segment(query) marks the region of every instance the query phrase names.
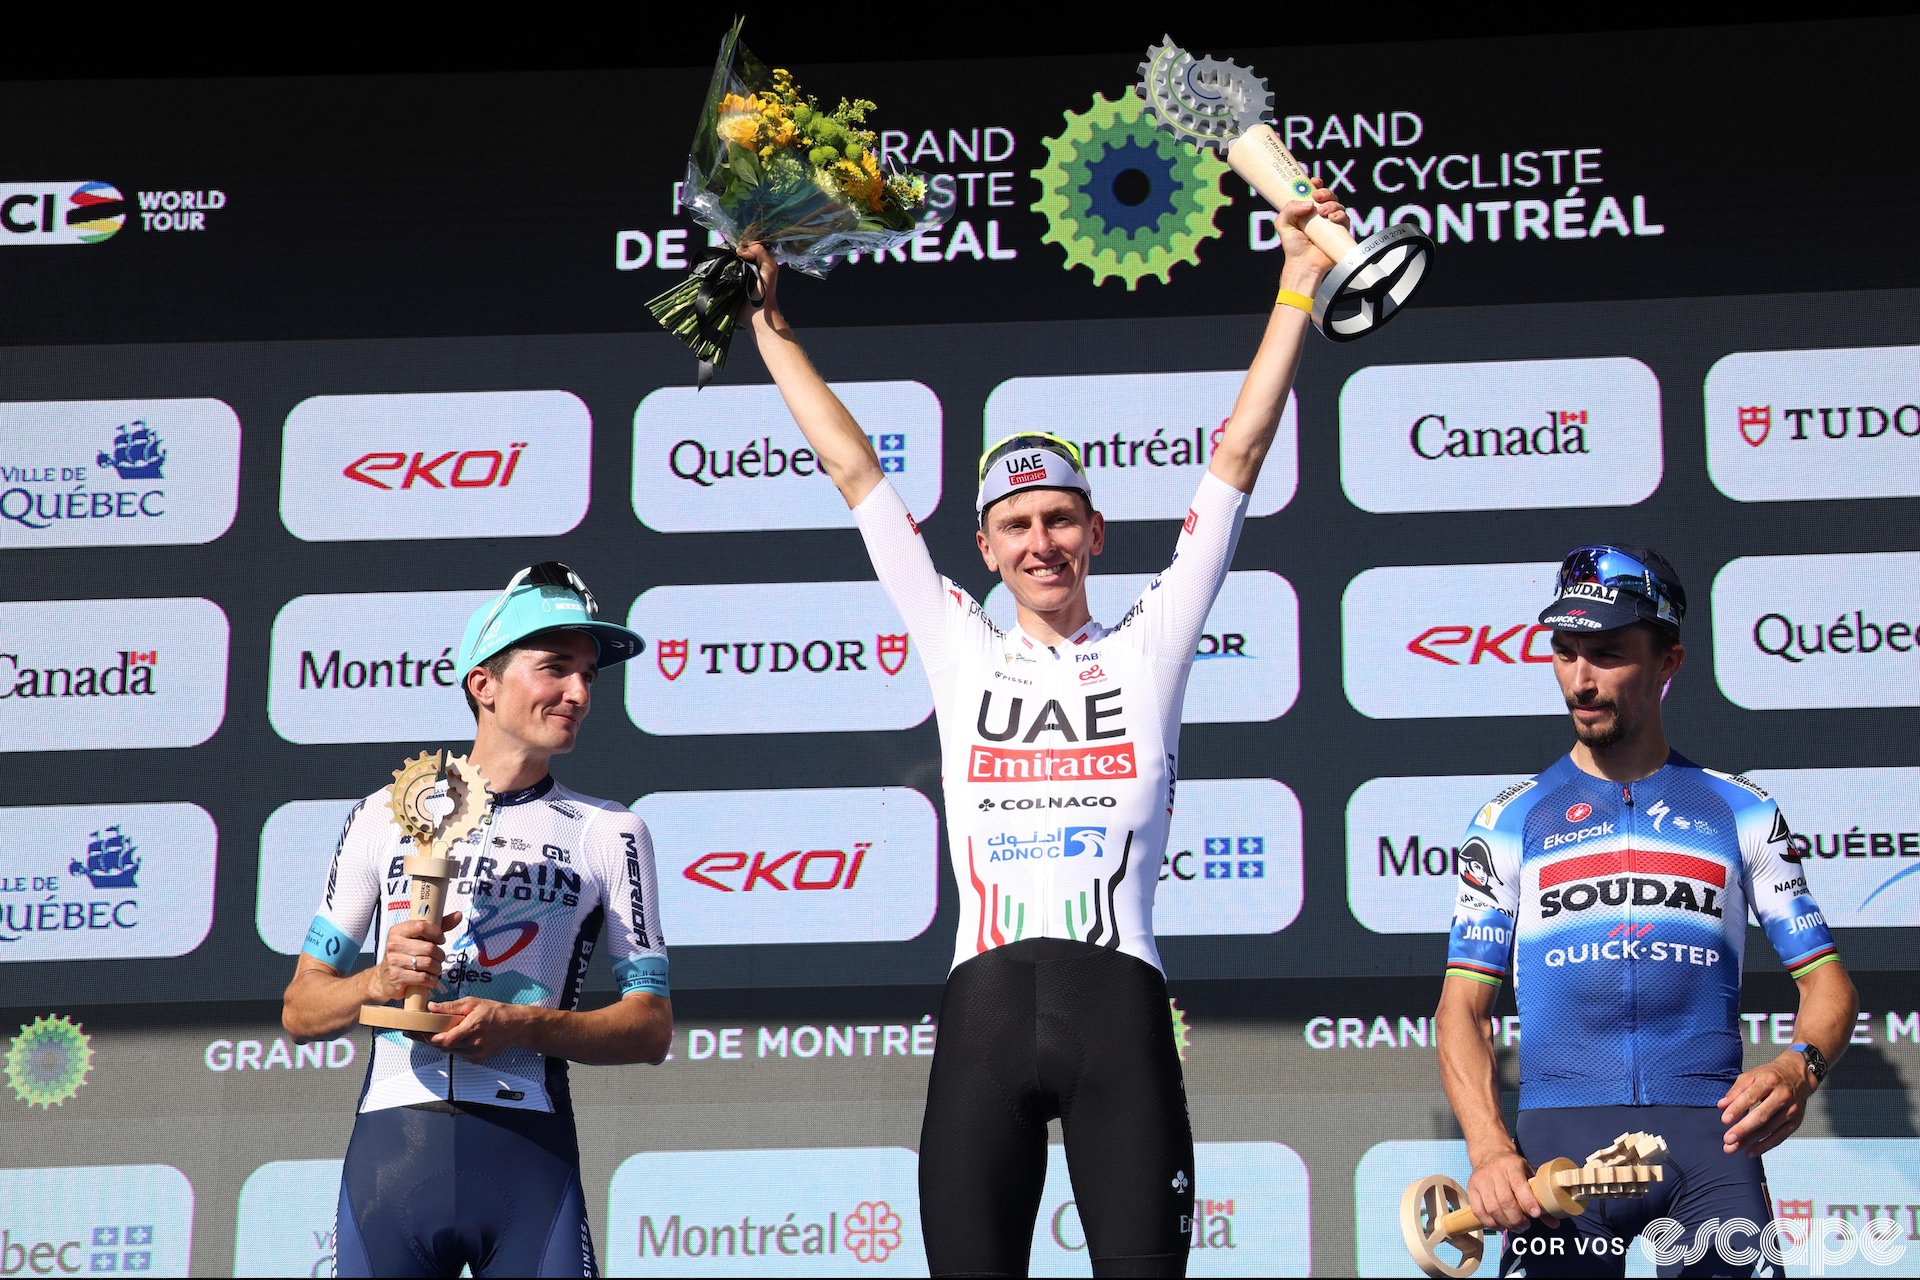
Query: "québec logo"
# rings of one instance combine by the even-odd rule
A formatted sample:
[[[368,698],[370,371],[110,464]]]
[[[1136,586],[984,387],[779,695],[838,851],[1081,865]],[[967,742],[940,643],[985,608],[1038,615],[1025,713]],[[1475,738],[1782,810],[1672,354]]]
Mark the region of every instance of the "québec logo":
[[[104,468],[111,466],[122,479],[163,479],[163,469],[167,456],[165,447],[157,433],[152,430],[144,420],[136,420],[119,428],[114,437],[111,453],[102,451],[96,455],[96,465]]]
[[[786,674],[802,670],[812,673],[870,671],[869,660],[888,676],[898,676],[904,668],[911,648],[908,633],[875,635],[870,657],[865,639],[790,641],[715,642],[695,644],[689,638],[660,639],[655,642],[656,665],[660,675],[670,682],[679,680],[688,667],[690,653],[696,647],[705,665],[693,667],[697,674],[720,675]]]
[[[140,927],[140,902],[134,898],[78,900],[58,900],[64,884],[58,874],[0,877],[0,892],[19,892],[33,895],[18,901],[0,901],[0,944],[23,942],[29,935],[94,930],[130,930]],[[143,861],[133,840],[116,824],[92,832],[83,857],[70,860],[67,870],[68,877],[83,877],[94,890],[136,890]]]
[[[94,888],[135,888],[141,864],[137,847],[116,823],[102,831],[93,832],[87,848],[87,856],[84,862],[76,859],[69,864],[69,875],[85,875]]]
[[[86,464],[71,466],[0,466],[0,480],[14,484],[0,494],[0,517],[32,530],[45,530],[58,520],[134,519],[160,517],[166,515],[165,490],[88,490]],[[95,467],[112,469],[122,481],[163,479],[168,454],[161,437],[142,419],[119,425],[112,437],[109,449],[96,452]],[[57,485],[51,492],[35,493],[18,485]]]

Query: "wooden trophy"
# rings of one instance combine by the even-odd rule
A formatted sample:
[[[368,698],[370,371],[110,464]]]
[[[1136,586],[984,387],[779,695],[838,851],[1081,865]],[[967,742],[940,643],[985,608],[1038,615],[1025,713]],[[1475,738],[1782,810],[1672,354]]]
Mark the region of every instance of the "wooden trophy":
[[[389,805],[397,824],[412,838],[415,852],[404,860],[403,868],[412,881],[409,918],[438,922],[444,917],[447,883],[459,873],[459,863],[444,856],[447,849],[479,827],[485,813],[487,792],[483,772],[464,757],[445,752],[423,753],[393,773],[394,781],[388,791]],[[417,987],[406,996],[403,1006],[367,1005],[360,1010],[361,1024],[425,1035],[439,1034],[461,1020],[455,1016],[427,1012],[429,990]]]
[[[1168,38],[1148,50],[1139,91],[1155,124],[1191,145],[1216,148],[1231,167],[1276,209],[1291,200],[1312,200],[1310,176],[1267,122],[1273,99],[1265,79],[1227,59],[1196,58]],[[1357,243],[1346,229],[1316,214],[1301,229],[1335,263],[1313,300],[1312,318],[1328,338],[1345,342],[1370,334],[1395,315],[1423,280],[1434,252],[1433,240],[1411,224],[1396,223]]]
[[[1641,1197],[1662,1180],[1667,1148],[1662,1137],[1637,1132],[1621,1134],[1612,1144],[1590,1155],[1582,1167],[1562,1156],[1538,1168],[1529,1185],[1543,1209],[1556,1220],[1584,1214],[1590,1200]],[[1401,1202],[1400,1221],[1403,1238],[1415,1262],[1427,1276],[1455,1280],[1473,1275],[1482,1260],[1485,1231],[1460,1184],[1445,1175],[1432,1175],[1408,1185]],[[1448,1262],[1439,1251],[1448,1246],[1459,1253],[1458,1262]]]

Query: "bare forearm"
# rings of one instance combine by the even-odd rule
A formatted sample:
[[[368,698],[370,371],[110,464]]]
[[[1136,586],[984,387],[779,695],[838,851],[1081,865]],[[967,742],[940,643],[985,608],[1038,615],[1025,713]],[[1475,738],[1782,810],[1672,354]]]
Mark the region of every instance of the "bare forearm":
[[[283,1025],[289,1034],[303,1041],[334,1036],[357,1025],[361,1006],[374,1002],[369,987],[370,969],[344,976],[323,969],[305,969],[298,973],[283,996]]]
[[[1435,1021],[1443,1086],[1467,1143],[1470,1161],[1476,1167],[1493,1156],[1518,1149],[1504,1124],[1500,1108],[1498,1072],[1488,1018],[1469,1001],[1443,999]],[[1468,980],[1449,977],[1447,985]]]
[[[879,482],[882,472],[871,442],[859,424],[811,364],[792,331],[777,310],[769,308],[754,314],[752,326],[762,359],[780,391],[787,406],[828,475],[836,485],[851,508],[860,504]]]
[[[1211,473],[1240,491],[1251,493],[1272,444],[1296,374],[1308,324],[1308,316],[1293,306],[1277,305],[1272,309],[1262,342],[1243,384],[1232,414],[1210,462]]]
[[[670,1046],[672,1030],[671,1002],[654,996],[638,995],[624,998],[598,1010],[585,1011],[529,1009],[530,1023],[520,1043],[548,1056],[595,1065],[612,1065],[661,1062]]]
[[[1841,962],[1835,960],[1812,971],[1798,981],[1799,1008],[1795,1024],[1795,1040],[1816,1046],[1829,1062],[1836,1062],[1849,1046],[1859,1010],[1857,992]]]

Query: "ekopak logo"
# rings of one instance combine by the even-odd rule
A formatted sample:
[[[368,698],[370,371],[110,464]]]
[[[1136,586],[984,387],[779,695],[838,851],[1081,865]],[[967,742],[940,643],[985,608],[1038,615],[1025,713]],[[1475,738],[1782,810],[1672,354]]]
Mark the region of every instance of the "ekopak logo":
[[[306,541],[555,536],[573,529],[585,515],[590,497],[592,417],[582,400],[567,391],[537,390],[414,394],[316,396],[303,401],[288,415],[283,439],[281,513],[288,531]]]
[[[1707,458],[1710,476],[1721,493],[1740,502],[1920,496],[1920,346],[1734,353],[1715,362],[1705,382]]]
[[[282,738],[295,743],[386,742],[470,737],[474,721],[465,703],[456,647],[471,614],[497,596],[491,591],[452,591],[295,596],[277,614],[271,633],[268,707],[271,724]]]
[[[1183,708],[1183,723],[1270,721],[1286,713],[1298,697],[1298,599],[1289,581],[1276,573],[1258,570],[1230,572],[1210,611],[1196,653]],[[1088,604],[1094,616],[1114,627],[1157,582],[1151,574],[1095,575],[1088,580]],[[989,617],[1004,630],[1015,627],[1015,606],[1004,585],[996,584],[983,605]],[[1094,671],[1081,673],[1089,683]]]
[[[1650,496],[1660,483],[1664,466],[1658,381],[1650,369],[1630,357],[1365,367],[1348,379],[1340,400],[1342,486],[1356,507],[1375,513],[1632,505]]]
[[[648,394],[634,411],[632,509],[643,524],[660,532],[684,532],[853,527],[853,517],[772,385],[707,388],[666,387]],[[833,389],[857,419],[877,429],[871,438],[884,471],[915,518],[924,522],[939,504],[942,492],[943,411],[936,394],[916,381],[833,383]]]
[[[1108,520],[1182,519],[1207,468],[1245,376],[1243,371],[1012,378],[998,385],[988,397],[984,415],[984,444],[989,445],[1021,431],[1039,431],[1061,436],[1079,446],[1096,506]],[[1275,438],[1248,507],[1249,516],[1267,516],[1287,506],[1297,489],[1297,399],[1290,393]]]
[[[628,624],[650,641],[654,661],[638,660],[625,665],[627,709],[636,726],[651,734],[784,733],[905,729],[921,723],[932,711],[931,692],[905,627],[877,581],[656,587],[642,594],[633,605]]]
[[[1742,557],[1729,562],[1716,577],[1712,589],[1715,672],[1722,691],[1734,704],[1750,709],[1920,706],[1920,552]]]
[[[1535,621],[1541,608],[1552,600],[1555,563],[1384,567],[1364,571],[1351,581],[1343,599],[1343,660],[1346,694],[1354,708],[1373,718],[1563,714],[1565,708],[1552,672],[1551,630]]]
[[[0,245],[59,245],[99,243],[112,237],[123,227],[131,207],[119,189],[105,182],[90,182],[0,183]]]
[[[25,961],[180,956],[196,949],[211,925],[218,835],[213,819],[195,804],[174,803],[0,808],[0,961]]]
[[[1875,768],[1751,770],[1744,775],[1773,795],[1788,826],[1805,841],[1805,855],[1796,866],[1830,927],[1912,927],[1920,924],[1920,768]]]
[[[220,537],[232,524],[237,505],[241,430],[236,414],[215,398],[159,400],[26,402],[0,403],[0,548],[14,548],[205,543]]]
[[[1182,779],[1171,823],[1154,905],[1154,931],[1161,936],[1278,933],[1298,918],[1303,892],[1302,818],[1299,801],[1290,788],[1275,779]]]
[[[0,602],[0,752],[191,747],[210,738],[224,719],[229,636],[228,619],[216,603],[198,598]]]
[[[737,945],[908,940],[926,931],[936,911],[938,880],[938,817],[928,798],[909,787],[661,792],[642,797],[631,807],[649,825],[659,857],[659,890],[676,945]]]
[[[1346,818],[1347,876],[1350,911],[1362,925],[1376,933],[1446,933],[1451,925],[1463,859],[1471,865],[1472,853],[1463,851],[1463,833],[1486,801],[1522,780],[1513,774],[1373,778],[1357,788],[1348,802]]]

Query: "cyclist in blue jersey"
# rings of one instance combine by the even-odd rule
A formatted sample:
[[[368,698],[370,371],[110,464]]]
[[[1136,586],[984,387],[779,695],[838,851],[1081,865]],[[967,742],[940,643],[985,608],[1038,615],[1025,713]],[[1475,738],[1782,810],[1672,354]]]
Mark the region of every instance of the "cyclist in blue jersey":
[[[1755,1225],[1753,1238],[1726,1238],[1658,1271],[1664,1275],[1750,1276],[1760,1227],[1772,1217],[1759,1156],[1787,1139],[1804,1121],[1807,1102],[1851,1039],[1858,1000],[1805,878],[1805,843],[1792,835],[1775,801],[1746,778],[1701,768],[1670,749],[1661,722],[1662,696],[1686,657],[1678,635],[1686,598],[1672,565],[1648,548],[1596,544],[1570,552],[1557,574],[1557,597],[1538,620],[1554,630],[1554,669],[1574,724],[1574,749],[1544,773],[1503,790],[1475,815],[1459,853],[1460,884],[1436,1029],[1443,1080],[1473,1165],[1467,1196],[1486,1227],[1509,1229],[1501,1275],[1624,1275],[1626,1244],[1658,1218],[1677,1221],[1683,1248],[1709,1223],[1740,1219]],[[1601,1201],[1575,1220],[1546,1219],[1526,1183],[1536,1165],[1563,1154],[1578,1161],[1634,1129],[1663,1135],[1671,1148],[1668,1178],[1644,1199]],[[1794,1046],[1743,1073],[1738,998],[1749,908],[1800,989]],[[1511,1135],[1502,1120],[1489,1014],[1510,971],[1522,1022],[1518,1124]]]
[[[670,1043],[672,1020],[651,842],[645,825],[624,806],[575,793],[552,778],[550,760],[574,748],[597,673],[638,653],[641,639],[624,626],[599,620],[594,596],[567,566],[549,561],[523,571],[470,619],[459,651],[466,696],[478,723],[471,757],[489,781],[488,809],[481,827],[446,852],[461,868],[448,888],[449,913],[439,923],[408,918],[410,884],[402,865],[412,843],[394,821],[384,788],[358,803],[346,819],[316,916],[284,1000],[283,1025],[300,1039],[337,1035],[356,1025],[361,1005],[401,1000],[415,987],[431,991],[430,1009],[462,1020],[432,1037],[377,1032],[342,1176],[337,1222],[337,1269],[341,1276],[520,1275],[595,1275],[566,1064],[661,1062]],[[604,931],[622,998],[598,1010],[577,1010],[588,962]],[[379,964],[355,971],[362,943],[377,920],[386,926]]]

